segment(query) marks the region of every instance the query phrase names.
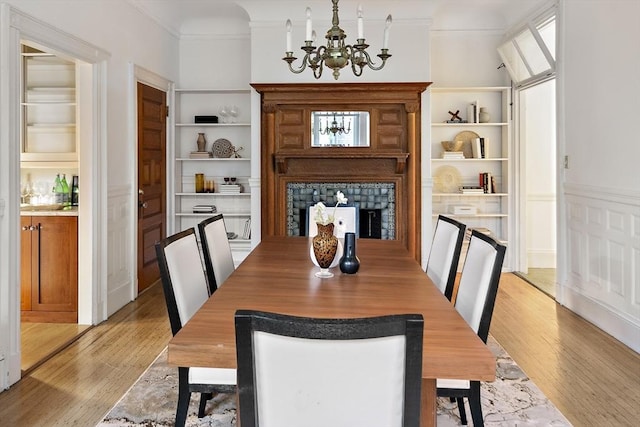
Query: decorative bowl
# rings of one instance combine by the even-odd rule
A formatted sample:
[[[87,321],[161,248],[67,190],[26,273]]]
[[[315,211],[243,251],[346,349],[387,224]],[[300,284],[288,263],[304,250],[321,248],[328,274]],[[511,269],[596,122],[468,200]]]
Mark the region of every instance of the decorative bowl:
[[[463,151],[464,141],[458,140],[454,141],[441,141],[441,144],[444,150],[448,152],[454,152]]]

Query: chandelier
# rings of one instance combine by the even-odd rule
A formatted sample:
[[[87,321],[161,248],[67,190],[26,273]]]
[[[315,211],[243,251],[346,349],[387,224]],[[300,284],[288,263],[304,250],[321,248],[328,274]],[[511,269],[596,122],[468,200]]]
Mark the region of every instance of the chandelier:
[[[348,126],[345,130],[344,123],[344,116],[343,114],[341,122],[339,125],[336,118],[336,113],[333,113],[333,119],[330,126],[328,118],[327,119],[324,128],[320,128],[319,132],[323,135],[327,135],[332,134],[332,135],[349,134],[351,130],[351,121],[348,122]]]
[[[316,79],[320,79],[325,65],[333,71],[334,80],[338,80],[341,69],[350,64],[353,73],[357,76],[361,75],[365,66],[377,71],[383,68],[388,58],[392,56],[388,51],[389,28],[392,21],[391,15],[387,15],[383,37],[383,44],[380,53],[376,55],[382,60],[380,65],[375,64],[366,50],[369,46],[364,39],[362,7],[357,8],[357,37],[356,44],[350,46],[345,43],[346,33],[339,27],[338,0],[332,0],[333,9],[332,27],[326,32],[327,45],[318,47],[314,46],[316,35],[312,29],[311,10],[308,6],[306,12],[306,31],[304,44],[301,48],[305,53],[299,68],[295,68],[291,65],[297,58],[293,55],[292,46],[292,28],[291,20],[286,20],[286,56],[282,59],[287,62],[291,72],[298,74],[305,70],[307,66],[311,68]]]

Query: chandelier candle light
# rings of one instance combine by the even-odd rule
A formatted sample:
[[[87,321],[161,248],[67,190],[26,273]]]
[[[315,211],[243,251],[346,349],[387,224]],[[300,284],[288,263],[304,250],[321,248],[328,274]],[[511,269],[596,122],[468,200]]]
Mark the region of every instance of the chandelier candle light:
[[[360,76],[365,66],[376,71],[383,68],[388,58],[392,56],[388,51],[389,28],[392,22],[391,14],[387,16],[383,36],[382,52],[376,55],[382,60],[380,65],[375,65],[366,49],[370,46],[365,43],[362,5],[357,6],[357,40],[355,45],[347,45],[345,41],[347,35],[339,25],[338,6],[338,0],[332,0],[333,9],[332,27],[326,32],[327,45],[318,47],[314,46],[315,40],[315,32],[312,28],[311,10],[308,6],[306,10],[305,41],[301,48],[305,53],[302,64],[296,69],[291,65],[297,58],[293,55],[292,44],[292,24],[290,18],[286,22],[286,56],[282,59],[287,62],[291,72],[298,74],[305,70],[308,65],[312,70],[315,78],[319,80],[325,65],[333,70],[334,79],[338,81],[340,70],[351,63],[351,68],[355,76]]]

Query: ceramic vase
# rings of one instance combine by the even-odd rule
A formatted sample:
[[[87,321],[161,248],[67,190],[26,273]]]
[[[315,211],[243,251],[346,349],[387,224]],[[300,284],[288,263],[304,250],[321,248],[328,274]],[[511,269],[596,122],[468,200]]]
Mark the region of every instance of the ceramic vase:
[[[316,277],[331,277],[334,275],[328,271],[335,257],[338,246],[338,240],[334,233],[334,224],[332,223],[325,225],[317,224],[318,233],[312,240],[313,253],[322,271],[316,273]]]
[[[346,232],[344,240],[344,253],[340,260],[339,265],[341,272],[348,274],[354,274],[358,271],[360,264],[359,260],[356,255],[356,238],[355,233],[351,232]]]
[[[479,122],[482,123],[489,123],[490,121],[490,115],[487,111],[485,107],[480,107],[479,116]]]
[[[206,150],[206,141],[205,134],[203,133],[198,133],[197,144],[197,151],[200,152],[205,152]]]

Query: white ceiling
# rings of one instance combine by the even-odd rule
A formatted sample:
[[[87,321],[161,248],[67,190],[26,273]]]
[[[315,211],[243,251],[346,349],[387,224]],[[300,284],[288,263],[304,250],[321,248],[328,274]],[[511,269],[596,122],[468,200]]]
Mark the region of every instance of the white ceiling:
[[[258,21],[283,21],[287,18],[303,20],[306,6],[311,6],[315,16],[328,20],[331,13],[331,4],[330,0],[197,0],[128,0],[131,4],[150,17],[176,36],[190,34],[248,32],[251,14]],[[548,0],[360,0],[343,0],[340,4],[341,20],[354,19],[356,6],[361,2],[365,10],[365,19],[379,18],[384,19],[388,11],[393,11],[394,19],[433,19],[434,28],[453,28],[471,25],[494,29],[507,29],[543,5],[552,2]]]

